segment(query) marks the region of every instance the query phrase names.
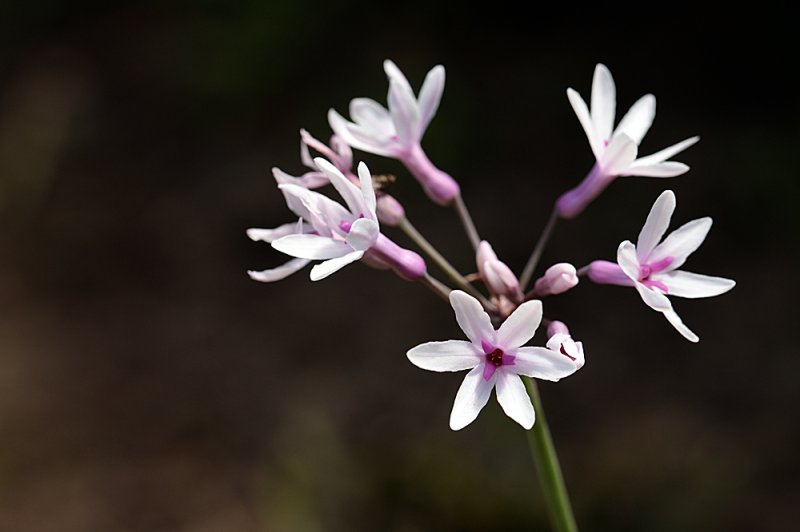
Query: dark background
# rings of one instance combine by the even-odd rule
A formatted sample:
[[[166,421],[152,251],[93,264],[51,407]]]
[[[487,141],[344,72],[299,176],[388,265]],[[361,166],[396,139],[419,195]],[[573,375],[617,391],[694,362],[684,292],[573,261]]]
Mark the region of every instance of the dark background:
[[[717,299],[675,302],[679,314],[702,338],[692,346],[628,289],[586,284],[546,304],[586,345],[588,365],[571,379],[541,386],[577,515],[584,531],[783,531],[796,524],[798,459],[796,316],[799,177],[796,30],[785,12],[736,13],[730,8],[710,19],[675,5],[656,18],[631,10],[627,19],[606,9],[540,11],[533,17],[498,4],[479,10],[441,8],[429,2],[395,4],[354,1],[334,5],[298,2],[193,2],[96,5],[83,2],[3,3],[0,13],[0,531],[315,531],[546,530],[548,524],[523,432],[492,401],[473,425],[455,434],[446,423],[461,376],[429,374],[410,365],[403,353],[420,342],[460,337],[450,309],[423,289],[357,263],[314,285],[304,272],[272,286],[251,282],[244,273],[283,262],[278,253],[245,237],[247,227],[272,227],[291,219],[269,174],[272,165],[299,174],[299,127],[327,139],[326,111],[360,95],[386,101],[382,59],[394,58],[417,90],[427,69],[440,62],[448,68],[444,99],[423,143],[435,163],[457,177],[480,230],[511,267],[519,272],[558,194],[576,183],[592,166],[591,152],[563,91],[571,85],[588,98],[594,63],[606,62],[617,80],[620,113],[647,91],[658,95],[658,118],[641,147],[645,154],[697,133],[703,141],[677,157],[693,169],[672,180],[620,179],[579,218],[560,225],[543,263],[612,259],[619,241],[635,238],[653,200],[668,186],[679,198],[673,226],[709,214],[716,224],[686,269],[737,279],[737,288]],[[473,268],[471,253],[452,213],[426,202],[418,186],[393,162],[364,155],[374,172],[396,172],[396,190],[413,221],[465,272]]]

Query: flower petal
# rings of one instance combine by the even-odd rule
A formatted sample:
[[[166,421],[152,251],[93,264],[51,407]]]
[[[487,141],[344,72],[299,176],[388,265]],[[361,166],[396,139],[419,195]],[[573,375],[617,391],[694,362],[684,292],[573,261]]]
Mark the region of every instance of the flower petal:
[[[687,298],[700,298],[717,296],[731,290],[736,284],[734,280],[718,277],[710,276],[684,271],[672,271],[662,274],[655,274],[651,277],[655,280],[663,282],[669,288],[669,295]]]
[[[498,401],[504,412],[512,419],[518,423],[527,430],[531,429],[535,421],[535,413],[530,398],[520,377],[511,372],[501,370],[497,372],[496,392]]]
[[[419,141],[421,137],[419,131],[420,118],[418,105],[413,93],[410,89],[407,89],[396,81],[391,80],[388,96],[389,111],[391,115],[395,128],[397,137],[399,142],[402,146],[407,147],[413,143]]]
[[[393,61],[386,59],[383,64],[384,70],[390,82],[395,82],[405,91],[410,92],[413,98],[413,91],[406,77]]]
[[[359,162],[358,169],[359,181],[363,200],[368,212],[362,214],[374,220],[376,219],[376,196],[373,185],[372,175],[367,166],[364,162]]]
[[[331,163],[324,158],[318,157],[313,160],[321,171],[327,175],[331,183],[343,198],[349,209],[356,217],[363,214],[365,215],[370,212],[364,202],[364,198],[359,187],[355,185],[348,179]]]
[[[632,242],[626,240],[619,245],[617,253],[617,262],[625,274],[632,280],[636,282],[639,278],[640,268],[640,264],[637,258],[636,248]]]
[[[688,165],[679,162],[669,161],[647,165],[640,165],[639,162],[641,159],[635,161],[626,171],[620,174],[622,176],[636,176],[647,177],[666,178],[673,177],[684,174],[690,169]]]
[[[310,278],[313,281],[317,281],[325,278],[348,264],[358,260],[363,256],[364,251],[354,251],[343,256],[331,259],[316,265],[311,269]]]
[[[635,287],[645,303],[656,311],[663,312],[671,310],[672,306],[668,298],[661,292],[655,288],[651,288],[639,282],[636,282]]]
[[[614,82],[610,72],[606,66],[602,64],[597,64],[594,72],[591,97],[591,115],[594,125],[594,129],[600,142],[610,140],[615,116],[616,100],[616,91]]]
[[[616,134],[623,133],[627,134],[637,145],[640,144],[643,138],[651,126],[655,116],[656,106],[656,98],[651,94],[647,94],[635,102],[619,123],[614,133]]]
[[[352,147],[366,152],[388,157],[394,156],[397,152],[395,145],[389,136],[380,137],[376,137],[374,133],[348,121],[332,108],[328,113],[328,118],[329,124],[337,136]]]
[[[542,303],[538,300],[531,300],[522,304],[514,310],[512,314],[505,320],[497,331],[496,336],[496,347],[506,350],[514,349],[528,342],[534,335],[541,321],[542,315]]]
[[[700,246],[705,239],[712,225],[712,220],[709,216],[688,222],[669,234],[665,240],[654,249],[650,256],[650,261],[657,262],[668,257],[672,257],[673,259],[666,271],[671,271],[680,267],[688,257],[692,253]]]
[[[484,360],[483,354],[475,345],[470,342],[458,340],[449,340],[440,342],[429,342],[416,346],[407,352],[408,359],[416,366],[422,369],[439,372],[464,370],[474,368]]]
[[[423,136],[424,132],[431,120],[435,115],[439,105],[444,88],[445,82],[445,68],[441,65],[437,65],[428,72],[419,93],[418,103],[420,112],[419,137]]]
[[[663,191],[654,203],[640,232],[636,246],[636,253],[639,264],[645,264],[648,260],[650,254],[662,238],[668,227],[676,205],[676,199],[674,193],[670,190]]]
[[[307,259],[294,258],[282,265],[271,269],[260,271],[253,271],[251,270],[247,272],[251,279],[262,282],[273,282],[281,280],[287,277],[306,266],[310,261]]]
[[[292,222],[290,223],[284,224],[273,229],[269,229],[253,228],[247,229],[247,236],[254,241],[263,241],[268,243],[288,235],[300,233],[311,227],[303,223],[300,227],[300,231],[298,231],[298,222]]]
[[[456,319],[459,325],[468,338],[477,346],[481,345],[482,340],[488,341],[493,344],[495,340],[495,332],[491,322],[490,318],[477,299],[460,290],[455,290],[450,293],[449,298],[451,305],[455,312]]]
[[[395,133],[395,129],[389,111],[377,102],[368,98],[356,98],[351,100],[349,108],[351,119],[358,125],[363,127],[365,131],[373,132],[376,137],[389,137]]]
[[[700,136],[695,136],[677,143],[650,155],[641,158],[636,161],[637,166],[647,166],[656,164],[665,161],[680,152],[691,146],[700,140]]]
[[[322,236],[309,234],[301,235],[294,235],[286,236],[272,242],[272,247],[277,250],[288,255],[300,258],[315,260],[322,260],[344,256],[354,251],[346,242]]]
[[[626,171],[635,160],[638,152],[637,144],[623,132],[612,137],[599,163],[606,175],[613,176],[620,175]]]
[[[578,92],[571,88],[567,88],[567,95],[570,103],[584,130],[596,159],[599,161],[605,148],[602,147],[603,142],[597,140],[593,122],[590,113],[586,104]]]
[[[373,220],[362,218],[353,222],[350,230],[346,237],[346,242],[355,250],[364,251],[371,247],[375,242],[379,233],[379,228],[378,223]]]
[[[521,375],[551,381],[556,381],[572,374],[577,370],[577,366],[570,358],[556,351],[541,347],[523,347],[516,350],[513,354],[516,357],[513,365],[508,366],[509,370]]]
[[[460,387],[456,396],[450,418],[450,428],[455,431],[460,430],[474,421],[479,413],[488,401],[495,383],[497,372],[489,380],[483,379],[483,364],[480,364],[467,374]]]
[[[665,317],[679,333],[691,342],[696,343],[699,341],[699,337],[685,325],[674,310],[670,310],[662,313]]]

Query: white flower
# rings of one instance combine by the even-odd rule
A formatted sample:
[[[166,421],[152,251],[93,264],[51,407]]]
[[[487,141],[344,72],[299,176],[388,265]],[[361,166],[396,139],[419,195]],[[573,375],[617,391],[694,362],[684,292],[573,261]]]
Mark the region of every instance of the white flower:
[[[711,218],[707,217],[690,221],[671,233],[659,244],[668,227],[676,202],[674,193],[668,189],[660,195],[654,204],[640,233],[636,245],[626,240],[619,245],[617,256],[618,265],[631,281],[647,305],[663,314],[666,318],[684,337],[693,342],[700,339],[685,325],[673,309],[667,295],[689,298],[711,297],[727,292],[735,286],[735,282],[729,279],[709,276],[678,270],[686,260],[703,242],[712,224]]]
[[[536,300],[525,302],[516,309],[496,331],[493,327],[490,318],[476,299],[462,291],[452,291],[449,299],[455,312],[457,322],[470,341],[452,340],[422,344],[408,351],[407,356],[413,364],[423,369],[440,372],[470,369],[457,393],[450,418],[450,429],[460,430],[472,422],[488,401],[492,390],[496,388],[497,399],[506,414],[526,429],[531,429],[535,420],[534,410],[520,375],[555,381],[574,373],[578,367],[567,357],[543,347],[521,347],[532,338],[541,320],[542,314],[542,303]]]
[[[386,60],[383,65],[390,82],[388,97],[388,110],[374,100],[367,98],[355,98],[350,103],[350,116],[353,122],[349,122],[332,108],[328,116],[332,129],[351,146],[370,153],[385,156],[399,158],[420,143],[426,128],[437,111],[444,87],[445,77],[444,67],[439,64],[428,72],[417,99],[407,79],[392,61]]]
[[[689,170],[688,166],[680,162],[666,161],[670,157],[684,150],[698,141],[699,137],[691,137],[651,155],[637,159],[637,148],[652,124],[655,115],[656,101],[652,94],[647,94],[634,103],[615,129],[613,129],[616,106],[616,91],[614,82],[610,72],[604,64],[598,64],[594,73],[591,98],[591,113],[579,94],[570,87],[567,91],[569,100],[584,129],[599,166],[603,168],[605,173],[621,176],[630,175],[656,177],[673,177],[684,173]]]
[[[366,250],[376,242],[379,234],[379,226],[375,212],[376,200],[370,172],[364,163],[360,163],[358,170],[361,188],[352,183],[335,167],[323,158],[313,160],[346,202],[347,208],[321,194],[292,183],[278,185],[286,197],[289,208],[301,216],[313,231],[302,234],[291,234],[272,241],[272,248],[300,259],[325,261],[312,268],[310,278],[315,281],[324,278],[350,263],[360,259]]]

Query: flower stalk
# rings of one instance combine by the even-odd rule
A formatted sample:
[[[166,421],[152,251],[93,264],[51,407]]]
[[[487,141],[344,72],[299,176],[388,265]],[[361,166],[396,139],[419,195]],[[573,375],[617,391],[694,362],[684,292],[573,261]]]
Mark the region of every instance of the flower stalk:
[[[523,380],[535,410],[537,419],[532,429],[527,432],[528,439],[553,527],[558,532],[577,532],[577,527],[558,458],[548,426],[537,384],[533,378],[524,378]]]

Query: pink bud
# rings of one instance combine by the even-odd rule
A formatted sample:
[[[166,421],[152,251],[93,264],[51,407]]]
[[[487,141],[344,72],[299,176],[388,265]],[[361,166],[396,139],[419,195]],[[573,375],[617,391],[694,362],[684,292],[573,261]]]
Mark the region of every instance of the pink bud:
[[[550,322],[547,329],[547,334],[549,338],[557,334],[569,335],[569,330],[567,326],[563,322],[555,320]]]
[[[376,213],[381,224],[394,227],[398,225],[405,217],[405,212],[403,206],[393,196],[383,193],[377,192]]]
[[[576,268],[572,265],[568,263],[559,263],[548,268],[543,276],[536,281],[534,288],[535,295],[539,296],[560,294],[567,291],[577,285],[579,281],[578,278]]]
[[[488,242],[481,240],[476,255],[476,260],[478,269],[482,279],[494,296],[504,296],[517,303],[521,301],[523,297],[519,284],[519,281],[507,265],[499,260]]]
[[[550,328],[555,325],[554,329],[566,329],[566,325],[561,322],[554,321],[548,328],[548,334],[550,337],[546,345],[547,348],[569,358],[575,365],[578,370],[585,364],[585,357],[582,342],[577,342],[572,339],[568,332],[560,332],[550,335]]]
[[[414,252],[400,247],[380,232],[376,241],[365,253],[364,257],[367,264],[379,267],[390,267],[397,275],[406,280],[415,281],[423,277],[426,273],[426,265],[424,259]]]

